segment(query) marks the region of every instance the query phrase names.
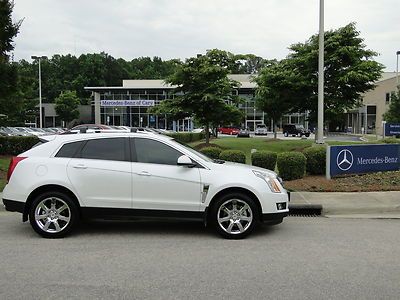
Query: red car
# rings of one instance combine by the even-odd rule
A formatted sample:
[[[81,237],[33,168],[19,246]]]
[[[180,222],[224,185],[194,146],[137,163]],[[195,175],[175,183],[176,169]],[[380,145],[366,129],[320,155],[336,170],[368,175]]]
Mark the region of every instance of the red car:
[[[226,127],[220,127],[218,130],[219,133],[224,134],[233,135],[237,135],[239,133],[240,129],[238,127],[228,126]]]

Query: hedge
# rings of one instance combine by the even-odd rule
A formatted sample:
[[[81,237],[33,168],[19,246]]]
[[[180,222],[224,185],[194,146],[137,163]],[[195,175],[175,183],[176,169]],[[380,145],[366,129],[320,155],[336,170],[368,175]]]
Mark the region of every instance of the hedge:
[[[0,136],[0,155],[17,155],[30,149],[36,144],[39,142],[39,139],[35,136],[19,137],[21,136]]]
[[[400,139],[399,139],[392,137],[390,138],[388,138],[382,139],[382,142],[388,144],[396,144],[400,143]]]
[[[219,158],[223,160],[228,161],[240,163],[245,164],[246,158],[245,154],[243,151],[237,150],[225,150],[221,152]]]
[[[277,165],[279,172],[280,177],[284,180],[291,180],[303,178],[305,173],[306,167],[306,158],[303,153],[297,152],[283,152],[277,155]]]
[[[219,159],[220,155],[222,151],[223,150],[217,147],[205,147],[200,150],[200,152],[213,159]]]
[[[252,153],[251,158],[252,165],[271,170],[275,170],[276,160],[277,162],[277,153],[269,151],[259,151]]]
[[[168,133],[167,135],[171,137],[180,142],[188,143],[198,141],[204,139],[205,137],[204,133],[197,133],[187,132],[184,132],[180,133]]]
[[[310,147],[305,149],[303,152],[307,160],[306,165],[306,171],[310,174],[314,175],[325,174],[326,166],[326,149],[325,147],[317,146],[313,146],[315,147]]]

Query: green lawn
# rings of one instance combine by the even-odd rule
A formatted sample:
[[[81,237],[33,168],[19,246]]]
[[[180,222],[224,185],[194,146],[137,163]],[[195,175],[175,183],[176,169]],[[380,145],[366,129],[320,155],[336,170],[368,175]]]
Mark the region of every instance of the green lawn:
[[[8,168],[10,160],[10,158],[5,156],[1,156],[0,159],[0,192],[2,191],[6,183],[6,175]]]
[[[277,153],[289,151],[301,151],[308,147],[312,146],[314,144],[314,140],[307,139],[289,140],[272,139],[256,138],[245,138],[227,137],[222,138],[211,139],[209,143],[214,144],[226,149],[231,149],[240,150],[244,152],[246,156],[246,162],[250,164],[251,149],[272,151]],[[339,145],[360,144],[360,142],[331,141],[327,143],[330,145]],[[204,140],[202,141],[194,142],[189,145],[195,148],[200,144],[204,144]]]

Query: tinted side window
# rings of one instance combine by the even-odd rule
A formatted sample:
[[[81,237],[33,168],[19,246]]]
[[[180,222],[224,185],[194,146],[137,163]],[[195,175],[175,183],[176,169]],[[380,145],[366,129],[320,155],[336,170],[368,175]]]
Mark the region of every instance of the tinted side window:
[[[80,142],[76,142],[68,143],[62,146],[55,156],[56,157],[64,157],[71,158],[75,156],[75,155],[84,143],[84,141],[78,141]]]
[[[103,139],[88,140],[86,144],[81,151],[79,158],[108,160],[125,161],[125,138],[105,138]]]
[[[177,159],[183,154],[173,148],[162,143],[154,140],[141,138],[134,138],[134,146],[131,148],[136,150],[132,157],[136,157],[136,162],[147,163],[173,165],[177,165]]]

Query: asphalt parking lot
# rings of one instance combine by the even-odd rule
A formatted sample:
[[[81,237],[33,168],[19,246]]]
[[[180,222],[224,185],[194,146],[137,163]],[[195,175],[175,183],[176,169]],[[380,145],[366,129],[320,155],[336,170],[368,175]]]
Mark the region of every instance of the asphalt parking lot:
[[[288,217],[282,225],[261,228],[247,239],[236,241],[221,239],[211,231],[203,228],[202,223],[154,221],[126,222],[100,222],[84,224],[70,237],[57,240],[46,240],[36,235],[27,223],[22,223],[20,214],[0,211],[0,248],[1,256],[0,299],[50,298],[73,299],[91,298],[168,299],[320,299],[324,298],[337,299],[397,299],[400,292],[400,247],[399,220],[344,219]]]

